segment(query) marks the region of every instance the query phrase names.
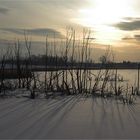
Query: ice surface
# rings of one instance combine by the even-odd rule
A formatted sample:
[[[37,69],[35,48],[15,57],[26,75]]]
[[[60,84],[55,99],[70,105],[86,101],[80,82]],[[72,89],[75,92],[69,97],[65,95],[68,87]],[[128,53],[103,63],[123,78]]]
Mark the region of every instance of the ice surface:
[[[34,139],[32,138],[41,139],[92,139],[97,139],[101,138],[108,139],[124,139],[124,138],[128,139],[140,138],[140,98],[137,99],[136,104],[132,105],[125,105],[118,101],[110,99],[95,98],[91,97],[86,98],[79,95],[77,96],[69,96],[53,99],[38,99],[32,100],[24,97],[20,98],[12,97],[13,98],[0,99],[0,139],[10,138],[11,139]]]

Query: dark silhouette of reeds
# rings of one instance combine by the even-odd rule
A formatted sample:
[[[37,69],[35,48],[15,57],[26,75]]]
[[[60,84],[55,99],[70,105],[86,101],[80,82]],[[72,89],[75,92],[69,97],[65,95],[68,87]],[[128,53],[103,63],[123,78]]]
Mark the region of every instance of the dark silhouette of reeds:
[[[92,70],[88,69],[88,67],[93,60],[92,56],[92,52],[93,48],[90,47],[91,41],[91,31],[88,29],[84,29],[82,35],[82,39],[77,39],[76,35],[76,31],[72,28],[67,28],[65,40],[63,38],[63,43],[57,42],[54,33],[54,40],[49,43],[48,36],[46,36],[46,42],[44,58],[45,65],[44,78],[42,82],[39,75],[39,74],[33,70],[33,63],[31,50],[32,44],[31,40],[25,32],[24,37],[24,48],[27,52],[25,57],[21,58],[22,54],[21,44],[19,40],[15,43],[14,51],[14,55],[8,51],[1,57],[0,84],[0,93],[4,89],[5,91],[5,75],[6,71],[5,67],[6,63],[6,59],[8,59],[10,54],[12,57],[10,58],[11,66],[11,72],[14,72],[16,69],[16,76],[18,84],[14,83],[16,88],[24,88],[30,91],[30,98],[35,100],[38,92],[43,93],[47,99],[51,96],[54,97],[59,93],[62,95],[75,95],[80,94],[88,96],[89,95],[93,95],[93,97],[99,96],[104,98],[109,97],[116,97],[116,99],[122,100],[124,104],[126,103],[130,103],[134,102],[135,90],[133,86],[129,87],[121,87],[118,83],[119,81],[117,68],[112,70],[108,66],[114,62],[114,56],[110,46],[107,49],[104,55],[100,57],[101,66],[97,73],[98,74],[94,74]],[[138,72],[137,91],[137,95],[139,92],[139,65],[138,67]],[[50,70],[50,65],[52,62],[52,66],[56,70]],[[75,64],[76,60],[78,62],[78,66],[79,67],[75,68]],[[58,53],[61,48],[61,57]],[[63,67],[66,69],[57,69]],[[16,67],[14,69],[14,62]],[[131,89],[131,91],[128,90]]]

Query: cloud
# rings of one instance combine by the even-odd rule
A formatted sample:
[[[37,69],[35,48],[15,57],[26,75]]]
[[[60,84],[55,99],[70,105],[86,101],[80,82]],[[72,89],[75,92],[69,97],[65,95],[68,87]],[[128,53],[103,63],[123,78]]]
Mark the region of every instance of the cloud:
[[[125,41],[140,41],[140,35],[134,35],[133,37],[127,36],[123,37],[122,40]]]
[[[136,38],[125,36],[127,37],[123,37],[122,40],[125,41],[131,41],[135,39]]]
[[[134,38],[138,41],[140,41],[140,35],[134,35]]]
[[[136,21],[140,20],[140,17],[124,17],[123,19],[129,22]]]
[[[25,29],[11,28],[1,28],[0,30],[1,30],[17,34],[18,35],[24,35],[25,32],[27,35],[44,36],[48,35],[50,37],[54,37],[54,34],[56,38],[63,38],[64,36],[58,31],[54,29],[48,28],[43,28],[29,29],[25,30]]]
[[[43,5],[46,4],[50,6],[61,7],[71,9],[77,9],[77,5],[80,6],[84,6],[89,4],[90,2],[90,0],[82,0],[82,3],[81,0],[34,0],[34,2],[37,2],[43,4]]]
[[[138,17],[125,17],[124,19],[125,21],[115,24],[116,25],[113,25],[121,30],[128,31],[140,30],[140,18]]]
[[[9,9],[7,8],[0,7],[0,14],[7,14],[9,11]]]
[[[128,22],[121,22],[115,25],[115,27],[119,28],[121,30],[129,31],[140,30],[140,20],[136,21]]]
[[[88,6],[91,0],[82,0],[27,0],[13,0],[11,3],[11,0],[0,0],[0,7],[6,7],[11,10],[6,18],[0,17],[1,21],[0,26],[6,28],[37,28],[41,27],[58,28],[61,30],[62,30],[67,26],[74,26],[71,24],[75,24],[75,21],[72,19],[75,19],[79,17],[79,9],[83,8]]]

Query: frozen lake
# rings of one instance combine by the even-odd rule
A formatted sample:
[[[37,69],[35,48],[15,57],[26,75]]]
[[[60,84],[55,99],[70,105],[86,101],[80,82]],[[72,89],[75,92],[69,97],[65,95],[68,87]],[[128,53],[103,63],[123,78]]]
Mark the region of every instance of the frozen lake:
[[[111,98],[97,98],[91,96],[86,98],[81,95],[76,95],[74,96],[65,96],[47,99],[43,98],[38,98],[33,100],[23,97],[17,96],[19,97],[3,98],[5,99],[0,98],[0,139],[47,139],[101,139],[99,138],[108,139],[140,139],[140,132],[139,134],[140,126],[140,96],[136,99],[135,103],[130,105],[124,104],[118,100],[115,100]],[[118,74],[123,77],[123,79],[127,81],[120,83],[125,86],[128,84],[131,86],[136,85],[138,77],[137,70],[118,70]],[[40,74],[40,79],[43,79],[44,72]],[[93,71],[92,73],[97,74],[97,71]]]
[[[139,134],[140,126],[140,101],[139,97],[134,105],[125,105],[116,100],[97,98],[90,97],[86,98],[79,95],[77,96],[71,96],[63,97],[55,99],[38,99],[32,100],[25,98],[14,98],[0,99],[0,139],[35,139],[33,138],[40,139],[91,139],[95,138],[114,139],[133,139],[140,138],[140,132]]]
[[[123,81],[118,81],[117,87],[118,86],[123,87],[125,89],[128,87],[126,86],[130,87],[131,90],[132,86],[135,87],[133,88],[137,87],[138,77],[138,70],[134,69],[125,70],[127,69],[123,70],[117,70],[117,78],[118,76],[121,80],[122,77]],[[92,70],[89,72],[93,73],[89,76],[92,78],[91,86],[93,86],[95,82],[95,78],[98,76],[99,72],[99,70]],[[43,81],[44,81],[45,73],[43,72],[38,72],[40,80]],[[109,73],[110,77],[114,78],[115,79],[115,70],[110,70]],[[114,86],[115,82],[115,80],[113,81],[109,81],[107,82],[107,86],[109,89],[111,84],[112,85]],[[59,83],[61,86],[62,82],[62,71],[59,71],[60,74],[59,79]],[[70,86],[71,84],[71,76],[68,72],[68,80]],[[104,81],[104,76],[106,71],[104,70],[102,70],[101,73],[102,77],[103,75],[103,79]],[[73,76],[75,77],[75,85],[77,80],[76,77],[76,73],[74,70],[73,74],[74,72]],[[99,86],[102,86],[102,82],[101,80]],[[48,77],[50,77],[50,73],[48,71]],[[90,81],[88,81],[88,86],[90,86]],[[55,71],[54,74],[55,76]]]

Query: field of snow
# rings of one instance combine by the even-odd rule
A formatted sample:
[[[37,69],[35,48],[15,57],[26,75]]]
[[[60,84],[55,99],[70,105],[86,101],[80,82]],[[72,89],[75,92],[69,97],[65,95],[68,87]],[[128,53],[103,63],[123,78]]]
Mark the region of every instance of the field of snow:
[[[2,99],[0,99],[0,139],[34,139],[32,138],[41,139],[92,139],[96,138],[101,139],[99,138],[110,139],[125,139],[123,138],[129,139],[140,138],[140,101],[139,97],[134,105],[125,105],[118,101],[109,99],[96,98],[90,97],[86,98],[79,95],[75,96],[58,97],[55,99],[43,99],[43,98],[32,100],[24,97],[18,98],[14,97]]]

